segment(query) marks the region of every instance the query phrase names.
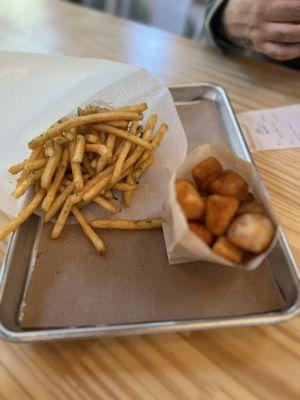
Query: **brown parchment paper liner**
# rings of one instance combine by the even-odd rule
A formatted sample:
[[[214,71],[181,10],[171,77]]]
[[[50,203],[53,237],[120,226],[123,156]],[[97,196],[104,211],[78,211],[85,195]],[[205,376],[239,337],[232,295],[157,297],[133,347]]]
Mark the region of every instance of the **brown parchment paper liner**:
[[[273,249],[278,239],[278,222],[276,218],[269,199],[263,189],[262,182],[254,166],[244,160],[240,159],[234,152],[225,146],[207,144],[197,147],[186,159],[173,175],[170,181],[167,194],[164,201],[162,213],[163,223],[163,230],[169,262],[171,264],[175,264],[200,260],[203,260],[232,267],[241,267],[247,270],[252,270],[256,268],[261,264],[263,260]],[[193,166],[209,156],[214,156],[220,161],[224,169],[230,169],[241,175],[247,182],[250,190],[257,200],[261,202],[265,209],[266,213],[272,221],[276,229],[272,242],[267,250],[259,255],[252,258],[244,264],[235,264],[212,252],[211,248],[205,244],[202,240],[189,230],[187,221],[176,199],[175,182],[177,178],[192,179],[191,171]]]

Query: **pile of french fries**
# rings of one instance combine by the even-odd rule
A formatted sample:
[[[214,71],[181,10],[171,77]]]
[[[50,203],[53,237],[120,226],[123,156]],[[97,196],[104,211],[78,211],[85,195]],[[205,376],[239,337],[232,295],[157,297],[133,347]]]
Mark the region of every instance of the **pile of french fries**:
[[[29,142],[28,146],[31,151],[29,158],[10,168],[9,172],[14,175],[21,174],[11,195],[18,200],[27,190],[33,190],[34,196],[22,212],[0,231],[0,241],[14,231],[33,213],[39,209],[43,211],[43,222],[48,222],[56,217],[51,236],[53,240],[60,236],[70,214],[74,216],[99,253],[104,253],[106,249],[105,244],[93,228],[138,229],[151,229],[161,227],[160,218],[136,221],[122,220],[96,220],[88,221],[82,212],[83,208],[93,202],[113,215],[118,212],[113,200],[115,190],[122,191],[124,205],[129,208],[133,192],[139,188],[138,181],[154,161],[154,153],[168,131],[168,127],[164,122],[154,134],[158,115],[152,114],[144,125],[140,125],[144,118],[143,112],[147,109],[147,103],[142,103],[112,110],[91,105],[78,109],[77,116],[61,119],[45,132]]]

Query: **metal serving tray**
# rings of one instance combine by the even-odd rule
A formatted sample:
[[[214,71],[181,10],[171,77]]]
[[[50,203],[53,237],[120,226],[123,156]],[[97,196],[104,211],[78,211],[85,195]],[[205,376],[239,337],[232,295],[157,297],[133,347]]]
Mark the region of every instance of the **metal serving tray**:
[[[22,329],[18,321],[20,307],[30,272],[33,268],[37,251],[41,225],[38,217],[34,215],[11,237],[9,243],[0,278],[0,337],[9,340],[19,342],[27,342],[96,337],[155,333],[183,331],[274,323],[285,321],[297,315],[300,309],[300,279],[298,271],[284,236],[281,232],[278,244],[267,260],[273,277],[272,281],[283,301],[283,306],[279,309],[274,311],[231,316],[213,317],[208,317],[189,320],[185,319],[131,323],[82,327],[68,327],[48,329]],[[209,100],[215,104],[224,128],[223,137],[215,137],[213,133],[208,137],[202,138],[201,143],[223,143],[228,145],[242,158],[250,162],[253,161],[225,92],[221,87],[210,84],[195,84],[170,87],[171,93],[178,107],[197,103],[201,100]],[[241,272],[245,275],[250,272]]]

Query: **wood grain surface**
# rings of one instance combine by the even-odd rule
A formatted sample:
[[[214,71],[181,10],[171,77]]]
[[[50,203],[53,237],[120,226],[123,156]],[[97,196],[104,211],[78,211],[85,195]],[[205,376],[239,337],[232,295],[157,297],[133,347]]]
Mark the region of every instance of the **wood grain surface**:
[[[300,357],[300,318],[281,325],[245,328],[178,334],[153,335],[149,336],[46,344],[18,345],[0,341],[0,399],[169,399],[265,399],[300,399],[299,373]],[[224,57],[214,49],[145,26],[103,15],[97,12],[56,0],[0,0],[0,49],[110,59],[136,64],[144,67],[167,84],[209,81],[223,85],[228,92],[235,110],[239,111],[284,105],[300,102],[300,72],[290,70],[274,65],[236,57]],[[255,159],[268,189],[297,262],[300,263],[300,149],[256,153]],[[0,243],[0,260],[4,256],[5,244]],[[7,219],[2,215],[0,219],[1,226]]]

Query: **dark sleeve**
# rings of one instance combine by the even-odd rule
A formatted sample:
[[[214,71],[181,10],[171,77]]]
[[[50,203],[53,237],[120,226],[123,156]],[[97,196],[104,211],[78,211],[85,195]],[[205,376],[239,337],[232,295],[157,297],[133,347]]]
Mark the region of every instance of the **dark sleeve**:
[[[227,0],[208,0],[207,2],[205,16],[205,27],[204,27],[206,39],[211,43],[221,48],[229,46],[227,42],[223,40],[220,34],[220,26],[219,21],[220,15],[222,11],[226,4]]]

